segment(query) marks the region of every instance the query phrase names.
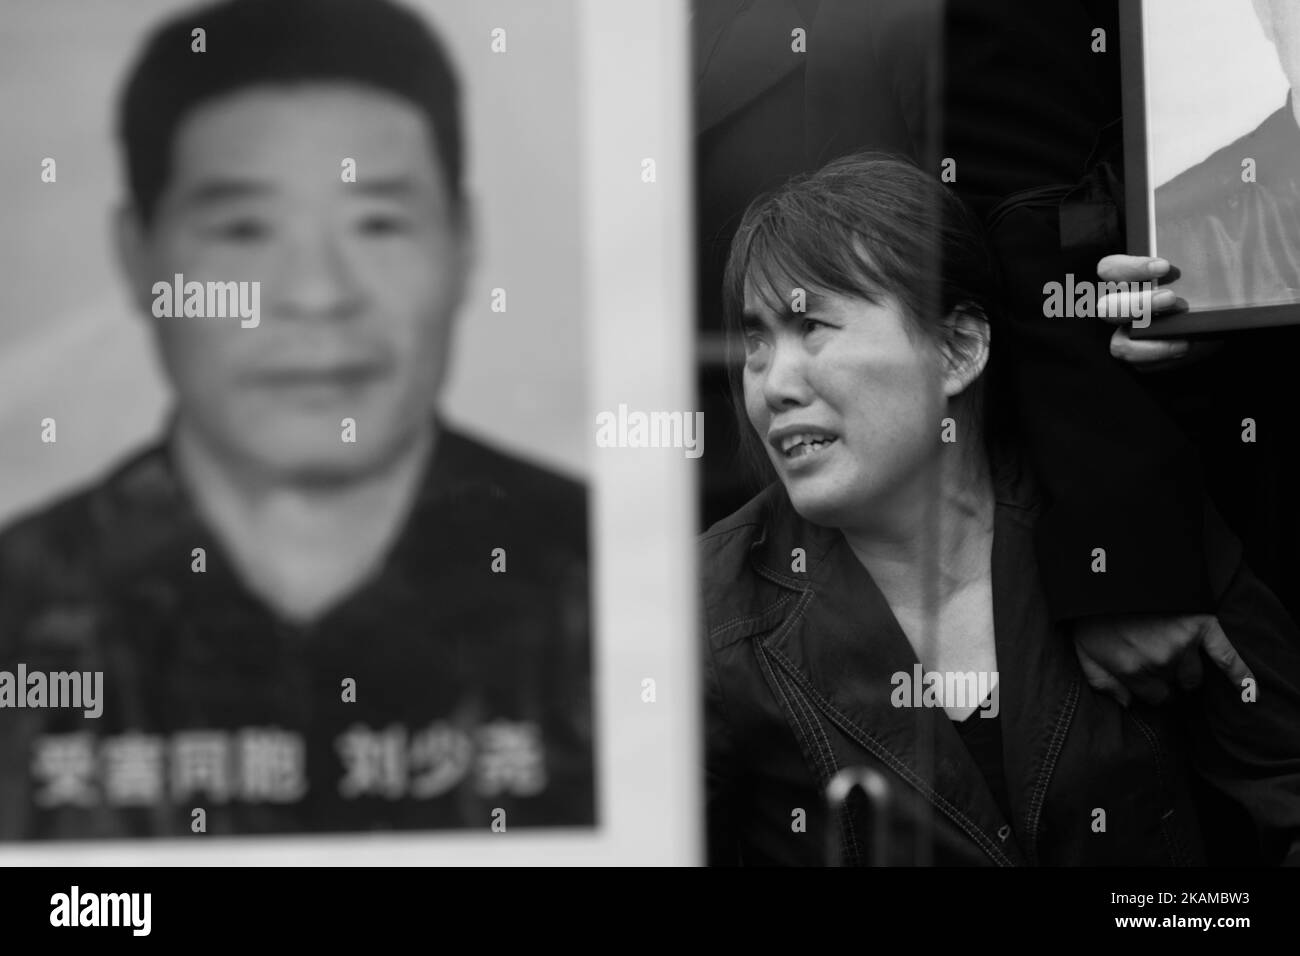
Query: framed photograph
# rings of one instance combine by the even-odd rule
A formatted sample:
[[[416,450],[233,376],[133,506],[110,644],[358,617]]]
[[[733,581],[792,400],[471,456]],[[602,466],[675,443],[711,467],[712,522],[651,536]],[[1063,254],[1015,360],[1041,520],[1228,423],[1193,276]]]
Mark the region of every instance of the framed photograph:
[[[1165,257],[1176,270],[1165,283],[1187,304],[1184,311],[1157,318],[1146,328],[1133,328],[1134,338],[1181,337],[1300,323],[1300,104],[1292,91],[1300,79],[1300,6],[1280,0],[1139,0],[1121,4],[1128,251]]]
[[[673,337],[659,317],[688,314],[684,5],[630,7],[583,0],[207,0],[47,4],[18,0],[0,30],[7,135],[0,195],[9,211],[0,257],[5,306],[0,327],[0,858],[6,864],[460,864],[691,864],[699,859],[695,620],[691,461],[677,454],[600,448],[596,424],[609,408],[687,408],[689,343],[686,319]]]

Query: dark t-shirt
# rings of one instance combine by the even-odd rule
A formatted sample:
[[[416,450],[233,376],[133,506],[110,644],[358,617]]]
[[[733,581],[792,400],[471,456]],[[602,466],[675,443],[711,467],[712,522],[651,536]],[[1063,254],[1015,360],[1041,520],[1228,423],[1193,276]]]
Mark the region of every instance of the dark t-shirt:
[[[989,787],[995,801],[1007,820],[1012,819],[1012,809],[1007,787],[1003,753],[1001,716],[984,717],[983,704],[964,719],[952,721],[954,726]]]
[[[0,839],[188,835],[198,807],[205,811],[206,833],[490,827],[501,809],[507,826],[592,824],[594,816],[589,675],[586,506],[582,486],[442,429],[408,522],[378,572],[308,628],[282,620],[242,583],[185,496],[163,445],[138,454],[95,487],[61,502],[0,534],[0,671],[103,672],[102,716],[88,719],[80,709],[0,708]],[[197,571],[195,548],[204,548],[206,568]]]

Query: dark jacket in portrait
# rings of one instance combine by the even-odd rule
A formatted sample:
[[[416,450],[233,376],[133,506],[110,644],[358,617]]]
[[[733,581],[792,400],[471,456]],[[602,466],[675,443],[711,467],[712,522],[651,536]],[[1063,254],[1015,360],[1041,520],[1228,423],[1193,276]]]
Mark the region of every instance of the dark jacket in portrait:
[[[1156,252],[1180,269],[1181,275],[1172,286],[1193,308],[1234,307],[1300,302],[1300,128],[1297,124],[1290,96],[1285,104],[1253,130],[1155,190]]]
[[[706,688],[708,833],[710,863],[821,865],[833,859],[847,863],[1029,865],[1182,865],[1208,862],[1280,862],[1300,832],[1300,643],[1279,604],[1234,554],[1219,554],[1211,574],[1219,620],[1258,680],[1258,698],[1252,703],[1208,664],[1203,688],[1172,705],[1123,707],[1087,684],[1069,639],[1052,625],[1038,581],[1032,541],[1039,510],[1030,481],[1005,470],[999,480],[992,559],[999,706],[996,717],[970,716],[993,746],[971,747],[942,707],[894,706],[894,674],[912,674],[918,659],[878,588],[840,533],[800,519],[780,485],[773,485],[701,539],[707,636]],[[872,815],[860,793],[832,815],[823,791],[840,771],[864,766],[883,774],[889,789],[883,808]],[[918,835],[929,856],[917,855]]]
[[[582,486],[442,428],[410,515],[380,569],[308,627],[284,621],[246,586],[182,488],[165,444],[141,452],[94,486],[22,520],[0,535],[0,671],[103,672],[102,716],[88,719],[80,710],[0,708],[0,839],[180,836],[191,833],[192,808],[204,808],[209,835],[392,829],[491,828],[494,809],[504,809],[507,827],[592,824],[594,817],[588,622],[586,499]]]

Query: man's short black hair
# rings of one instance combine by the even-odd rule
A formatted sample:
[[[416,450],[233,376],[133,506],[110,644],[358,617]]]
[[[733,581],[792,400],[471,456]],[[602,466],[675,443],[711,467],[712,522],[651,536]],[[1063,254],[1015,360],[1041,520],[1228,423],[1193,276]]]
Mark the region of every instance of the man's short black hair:
[[[318,81],[355,82],[393,93],[415,105],[427,117],[449,195],[457,204],[461,198],[462,146],[458,82],[450,60],[438,39],[419,16],[386,0],[228,0],[182,14],[155,29],[129,76],[119,105],[118,132],[124,148],[129,186],[137,211],[148,225],[169,178],[175,131],[187,113],[206,101],[250,86]],[[204,29],[206,52],[192,51],[192,30]]]

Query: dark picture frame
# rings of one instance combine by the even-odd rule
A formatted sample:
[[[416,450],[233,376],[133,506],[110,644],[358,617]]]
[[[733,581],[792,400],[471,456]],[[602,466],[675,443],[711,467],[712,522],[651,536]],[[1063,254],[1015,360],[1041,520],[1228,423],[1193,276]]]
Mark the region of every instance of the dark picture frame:
[[[1119,5],[1121,37],[1120,47],[1123,89],[1123,123],[1125,166],[1125,203],[1127,250],[1132,255],[1162,255],[1155,240],[1155,191],[1150,182],[1149,131],[1147,100],[1147,32],[1145,28],[1148,0],[1126,0]],[[1135,339],[1186,338],[1202,336],[1218,336],[1230,332],[1300,324],[1300,302],[1253,305],[1200,307],[1184,300],[1180,303],[1181,311],[1154,316],[1146,327],[1132,326],[1130,335]],[[1170,287],[1182,297],[1177,280],[1180,276],[1179,263],[1171,259],[1172,271],[1160,284],[1175,283]]]

